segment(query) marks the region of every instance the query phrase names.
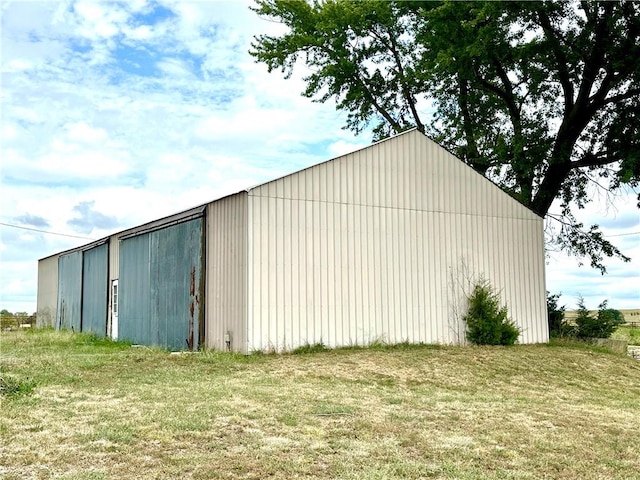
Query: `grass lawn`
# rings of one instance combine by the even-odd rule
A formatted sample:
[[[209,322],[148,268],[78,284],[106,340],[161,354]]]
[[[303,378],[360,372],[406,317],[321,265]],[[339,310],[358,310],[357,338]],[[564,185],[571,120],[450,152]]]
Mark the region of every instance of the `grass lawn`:
[[[136,348],[83,335],[45,331],[1,333],[0,342],[0,479],[207,479],[211,478],[274,479],[308,478],[379,479],[431,478],[462,479],[638,479],[640,475],[640,362],[629,357],[573,345],[497,347],[405,347],[339,350],[297,355],[237,355],[208,352],[174,355],[156,349]]]
[[[627,341],[629,345],[640,345],[640,328],[636,327],[632,327],[628,325],[622,325],[617,328],[617,330],[613,333],[611,338],[616,339],[623,340]]]

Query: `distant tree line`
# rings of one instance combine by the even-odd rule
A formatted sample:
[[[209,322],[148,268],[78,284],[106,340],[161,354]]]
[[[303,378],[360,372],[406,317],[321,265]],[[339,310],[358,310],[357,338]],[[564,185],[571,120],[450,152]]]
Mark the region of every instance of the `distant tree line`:
[[[36,312],[30,315],[26,312],[17,312],[13,313],[3,308],[0,312],[0,328],[3,330],[9,329],[18,328],[22,325],[30,325],[31,327],[35,326],[36,320]]]

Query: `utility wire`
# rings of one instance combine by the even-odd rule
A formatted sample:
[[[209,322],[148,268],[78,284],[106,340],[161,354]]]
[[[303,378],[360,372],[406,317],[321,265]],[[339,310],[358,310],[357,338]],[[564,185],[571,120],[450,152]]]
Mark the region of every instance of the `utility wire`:
[[[640,231],[636,232],[633,232],[617,234],[610,235],[606,235],[604,236],[605,238],[616,237],[633,235],[637,235],[640,234]]]
[[[15,225],[10,224],[2,222],[0,222],[0,225],[14,228],[32,231],[42,233],[53,235],[61,236],[80,239],[91,240],[96,240],[93,238],[85,237],[81,236],[59,233],[43,230],[32,228]]]
[[[73,235],[54,232],[38,229],[9,224],[8,223],[0,222],[0,225],[20,229],[32,231],[42,233],[53,235],[82,239],[91,240],[95,240],[97,239],[86,237]],[[636,232],[622,233],[620,234],[606,235],[603,237],[607,238],[625,236],[636,235],[640,234],[640,231]]]

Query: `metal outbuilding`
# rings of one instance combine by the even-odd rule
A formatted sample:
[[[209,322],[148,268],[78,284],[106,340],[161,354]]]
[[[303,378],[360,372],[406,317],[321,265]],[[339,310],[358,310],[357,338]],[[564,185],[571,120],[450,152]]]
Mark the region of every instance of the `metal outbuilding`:
[[[521,332],[520,343],[548,342],[544,264],[543,219],[415,129],[351,153],[164,219],[121,232],[93,244],[42,259],[39,263],[38,298],[38,324],[86,331],[175,350],[205,347],[247,353],[258,350],[285,351],[306,344],[322,343],[331,347],[381,342],[464,343],[463,315],[467,296],[476,280],[484,277],[496,288]]]

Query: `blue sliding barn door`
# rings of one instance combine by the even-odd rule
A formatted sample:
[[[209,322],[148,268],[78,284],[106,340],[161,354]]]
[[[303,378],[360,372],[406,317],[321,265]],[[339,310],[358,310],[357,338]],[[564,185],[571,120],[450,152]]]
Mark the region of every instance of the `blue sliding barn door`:
[[[56,325],[56,329],[67,329],[79,332],[81,328],[81,308],[82,286],[82,252],[78,251],[69,254],[61,255],[58,260],[58,291]]]
[[[90,332],[102,337],[106,337],[107,329],[108,289],[108,244],[104,244],[87,250],[83,253],[82,280],[82,325],[81,330],[84,332]]]
[[[203,272],[203,218],[198,218],[174,225],[123,239],[120,244],[119,257],[119,338],[141,344],[158,346],[172,350],[196,350],[200,344],[204,310],[202,306],[204,285]]]

